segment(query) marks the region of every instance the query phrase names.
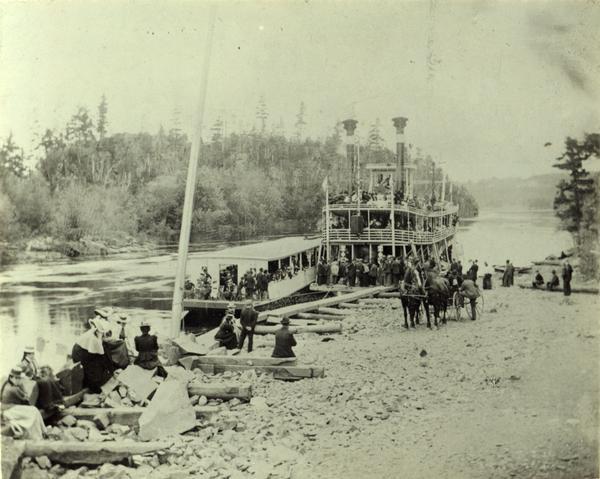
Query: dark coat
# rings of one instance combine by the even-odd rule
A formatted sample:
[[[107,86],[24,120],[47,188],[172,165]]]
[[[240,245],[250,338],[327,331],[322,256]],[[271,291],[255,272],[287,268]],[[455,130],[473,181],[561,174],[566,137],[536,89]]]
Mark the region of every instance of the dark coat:
[[[138,355],[133,363],[145,369],[151,370],[161,365],[158,356],[158,351],[159,347],[156,335],[151,335],[147,333],[143,333],[143,334],[134,338],[135,345]]]
[[[254,329],[257,323],[258,316],[258,312],[252,308],[247,307],[242,310],[240,318],[241,327]]]
[[[283,327],[275,333],[275,346],[271,357],[284,358],[291,357],[295,357],[292,347],[297,344],[293,335],[287,327]]]
[[[226,349],[237,349],[238,342],[233,323],[226,320],[224,320],[218,330],[214,338],[219,342],[219,347],[226,347]]]
[[[112,376],[113,369],[109,357],[105,354],[95,354],[89,352],[77,344],[73,344],[72,355],[73,362],[80,362],[84,371],[84,378],[83,382],[85,386],[90,388],[94,392],[99,392],[101,386],[105,384]]]

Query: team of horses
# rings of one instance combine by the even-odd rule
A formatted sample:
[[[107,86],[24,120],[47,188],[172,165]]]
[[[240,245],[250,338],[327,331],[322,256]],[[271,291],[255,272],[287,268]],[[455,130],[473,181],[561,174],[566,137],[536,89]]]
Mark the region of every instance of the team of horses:
[[[406,285],[401,292],[401,299],[404,316],[404,327],[408,329],[410,320],[410,327],[415,328],[420,322],[420,318],[421,306],[425,314],[427,322],[427,327],[431,329],[430,310],[429,306],[433,306],[434,325],[439,328],[439,322],[446,324],[447,307],[452,299],[453,292],[452,285],[452,278],[449,272],[449,277],[440,276],[437,272],[432,270],[425,272],[420,272],[416,269],[416,273],[420,279],[420,284]]]

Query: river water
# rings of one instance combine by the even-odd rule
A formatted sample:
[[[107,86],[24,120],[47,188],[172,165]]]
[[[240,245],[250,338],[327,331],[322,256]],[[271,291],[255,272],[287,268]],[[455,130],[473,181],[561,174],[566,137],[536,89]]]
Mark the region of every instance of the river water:
[[[92,317],[94,307],[111,306],[130,315],[130,333],[137,333],[137,326],[142,319],[147,319],[158,333],[165,332],[168,326],[173,280],[176,267],[176,253],[170,252],[155,256],[130,255],[98,260],[68,260],[42,264],[27,264],[15,265],[0,271],[0,310],[1,332],[0,372],[6,372],[20,357],[24,345],[35,345],[42,360],[56,368],[64,361],[65,355],[71,348],[75,337],[86,329],[87,319]],[[492,264],[502,264],[509,258],[516,266],[529,264],[532,260],[541,259],[550,254],[556,254],[573,246],[569,233],[557,231],[558,222],[551,211],[484,211],[477,219],[462,221],[457,238],[462,246],[464,261],[477,258],[482,265],[485,259]],[[198,250],[214,249],[214,244],[208,244]]]

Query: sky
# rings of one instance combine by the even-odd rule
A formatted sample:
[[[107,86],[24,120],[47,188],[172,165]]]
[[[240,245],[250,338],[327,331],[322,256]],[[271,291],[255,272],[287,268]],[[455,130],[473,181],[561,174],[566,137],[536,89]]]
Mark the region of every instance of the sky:
[[[406,140],[434,158],[458,181],[495,177],[521,177],[552,172],[553,159],[560,154],[565,137],[600,131],[600,3],[588,1],[516,2],[361,1],[278,1],[217,2],[202,136],[209,138],[211,125],[222,116],[230,132],[255,126],[255,111],[262,94],[269,114],[268,129],[283,121],[287,135],[292,135],[300,102],[306,103],[306,135],[316,138],[331,134],[336,123],[350,117],[357,119],[359,140],[366,141],[370,126],[379,118],[387,145],[394,148],[393,116],[407,116]],[[108,1],[0,1],[0,138],[12,133],[16,142],[30,152],[45,128],[62,128],[79,106],[87,107],[95,115],[102,94],[108,101],[109,133],[149,131],[176,126],[190,134],[196,113],[207,37],[209,4],[201,1],[112,2]]]

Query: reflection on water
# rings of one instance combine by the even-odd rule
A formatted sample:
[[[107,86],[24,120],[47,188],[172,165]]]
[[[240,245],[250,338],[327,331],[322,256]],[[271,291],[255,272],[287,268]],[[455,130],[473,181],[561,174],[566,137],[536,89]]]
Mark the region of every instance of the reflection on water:
[[[173,280],[176,267],[176,255],[170,251],[157,256],[145,257],[138,254],[102,260],[68,260],[50,263],[17,265],[0,272],[0,320],[2,324],[2,371],[9,369],[20,357],[23,346],[29,344],[43,348],[42,359],[55,367],[62,364],[66,350],[70,351],[75,337],[85,330],[87,319],[91,317],[95,307],[110,305],[130,315],[131,332],[135,334],[142,318],[148,320],[156,331],[165,333],[168,327]],[[471,221],[463,220],[458,237],[464,251],[464,259],[477,258],[481,262],[487,260],[494,264],[500,264],[510,258],[515,265],[523,265],[551,254],[557,254],[573,245],[569,234],[556,231],[557,221],[551,211],[504,212],[490,211]],[[207,245],[205,249],[215,249],[215,244]]]

